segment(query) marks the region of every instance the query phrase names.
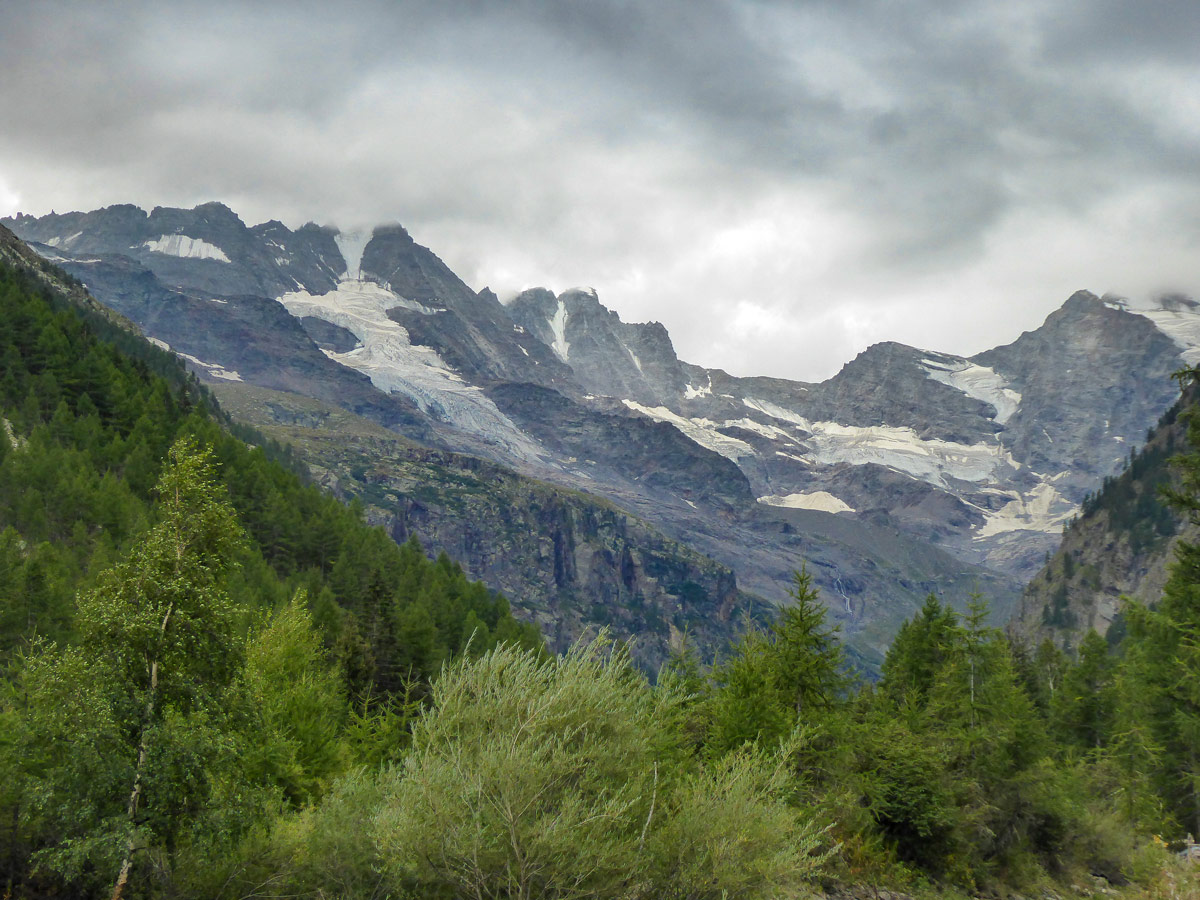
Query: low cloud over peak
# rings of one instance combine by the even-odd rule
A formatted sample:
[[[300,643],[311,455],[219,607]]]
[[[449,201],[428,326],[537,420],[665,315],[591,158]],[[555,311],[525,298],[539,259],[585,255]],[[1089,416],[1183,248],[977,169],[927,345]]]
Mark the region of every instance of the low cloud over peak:
[[[1132,21],[1126,4],[1029,0],[1007,4],[692,2],[593,3],[351,4],[338,10],[295,4],[46,4],[0,11],[6,89],[0,96],[0,213],[88,208],[126,200],[147,207],[221,200],[251,221],[402,222],[477,288],[488,284],[502,296],[532,284],[592,284],[625,321],[662,320],[686,359],[735,371],[817,380],[870,343],[888,338],[965,354],[1017,336],[1082,285],[1132,296],[1197,287],[1200,68],[1187,51],[1200,35],[1200,16],[1186,4],[1151,2]]]

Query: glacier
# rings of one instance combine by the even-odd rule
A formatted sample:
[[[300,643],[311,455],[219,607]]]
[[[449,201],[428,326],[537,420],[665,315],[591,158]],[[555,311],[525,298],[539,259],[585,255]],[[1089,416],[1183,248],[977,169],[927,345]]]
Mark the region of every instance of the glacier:
[[[998,424],[1006,424],[1019,407],[1022,397],[1020,393],[1008,387],[1006,379],[990,368],[957,357],[944,357],[937,359],[922,359],[921,363],[929,378],[954,388],[970,397],[991,405],[997,410],[993,420]]]
[[[179,234],[163,235],[152,241],[145,242],[142,247],[149,251],[177,257],[190,259],[211,260],[227,263],[232,262],[222,249],[204,240]]]
[[[851,426],[832,422],[812,421],[799,414],[771,402],[752,398],[744,398],[743,405],[809,433],[801,439],[811,460],[823,464],[848,463],[854,465],[874,463],[906,473],[939,487],[948,487],[947,478],[970,482],[982,482],[996,477],[1006,467],[1017,471],[1022,467],[1002,445],[983,442],[968,444],[937,439],[924,440],[912,428],[893,426]]]
[[[1162,332],[1174,341],[1181,350],[1181,357],[1188,366],[1200,365],[1200,310],[1193,307],[1182,307],[1170,309],[1160,307],[1155,309],[1138,309],[1128,308],[1128,312],[1148,319]]]
[[[286,293],[275,299],[297,318],[312,316],[346,329],[355,335],[361,345],[347,352],[322,351],[332,360],[367,375],[375,386],[386,393],[396,392],[412,399],[421,409],[530,463],[546,458],[544,450],[499,410],[480,388],[466,382],[431,348],[411,343],[406,329],[386,316],[390,309],[408,308],[429,316],[437,313],[372,281],[344,279],[330,292],[315,296],[303,290]]]

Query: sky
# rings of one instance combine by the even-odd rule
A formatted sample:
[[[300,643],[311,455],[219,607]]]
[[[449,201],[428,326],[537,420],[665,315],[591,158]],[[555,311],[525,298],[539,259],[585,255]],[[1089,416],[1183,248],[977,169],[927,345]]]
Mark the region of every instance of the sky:
[[[987,0],[682,0],[525,2],[251,3],[45,3],[0,3],[0,215],[91,209],[119,202],[184,207],[219,199],[250,224],[272,219],[353,227],[397,220],[476,289],[489,286],[503,298],[524,288],[589,286],[626,321],[662,321],[683,359],[738,374],[823,380],[872,343],[888,339],[965,356],[1011,340],[1037,325],[1076,289],[1118,293],[1141,305],[1163,291],[1200,292],[1200,3],[1177,0]]]

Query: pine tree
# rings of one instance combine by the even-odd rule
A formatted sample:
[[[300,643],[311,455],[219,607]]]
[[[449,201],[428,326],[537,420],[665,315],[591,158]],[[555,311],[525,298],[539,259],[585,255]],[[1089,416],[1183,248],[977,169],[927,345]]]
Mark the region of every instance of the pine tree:
[[[950,607],[942,605],[935,594],[930,592],[917,616],[903,624],[889,649],[882,667],[881,689],[889,696],[898,701],[911,692],[916,701],[923,702],[934,682],[936,675],[948,658],[957,635],[958,616]]]
[[[827,609],[819,602],[819,594],[805,565],[793,574],[793,584],[788,593],[793,601],[783,608],[776,623],[772,627],[772,657],[780,688],[792,697],[797,719],[802,718],[806,713],[829,709],[842,694],[849,683],[844,668],[844,652],[838,636],[838,628],[826,626]]]
[[[1058,733],[1065,742],[1084,750],[1098,750],[1108,742],[1113,726],[1113,664],[1106,641],[1093,630],[1089,632],[1080,645],[1077,661],[1066,669],[1059,689],[1053,695],[1051,710]]]

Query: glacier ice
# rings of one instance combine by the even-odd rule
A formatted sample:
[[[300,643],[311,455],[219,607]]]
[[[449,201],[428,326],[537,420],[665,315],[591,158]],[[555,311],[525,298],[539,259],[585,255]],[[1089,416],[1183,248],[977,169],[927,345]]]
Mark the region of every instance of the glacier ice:
[[[295,317],[313,316],[351,331],[362,345],[345,353],[324,351],[332,360],[366,374],[375,386],[386,393],[395,392],[411,398],[421,409],[522,459],[533,462],[545,456],[541,448],[496,407],[481,389],[462,380],[432,348],[412,344],[406,329],[386,316],[389,310],[402,307],[429,314],[434,312],[371,281],[341,280],[334,291],[316,297],[305,290],[286,293],[276,299]]]
[[[148,241],[143,244],[143,248],[153,252],[189,259],[214,260],[226,263],[232,262],[222,249],[204,240],[180,234],[163,235],[152,241]]]
[[[1200,309],[1185,307],[1171,309],[1161,308],[1153,309],[1128,309],[1131,313],[1147,318],[1161,331],[1174,341],[1181,350],[1181,357],[1188,366],[1200,365]]]
[[[812,461],[824,464],[848,463],[854,465],[873,463],[900,471],[940,487],[947,487],[947,478],[971,482],[987,481],[999,477],[998,471],[1006,467],[1016,470],[1021,466],[999,443],[966,444],[938,439],[921,439],[912,428],[895,426],[850,426],[832,422],[812,421],[797,413],[770,402],[753,398],[745,398],[742,404],[809,433],[801,439]]]
[[[1006,379],[992,369],[958,357],[944,357],[937,359],[925,359],[921,361],[928,378],[955,388],[970,397],[991,405],[997,410],[993,420],[1000,424],[1006,424],[1019,407],[1022,397],[1020,393],[1008,387]]]

